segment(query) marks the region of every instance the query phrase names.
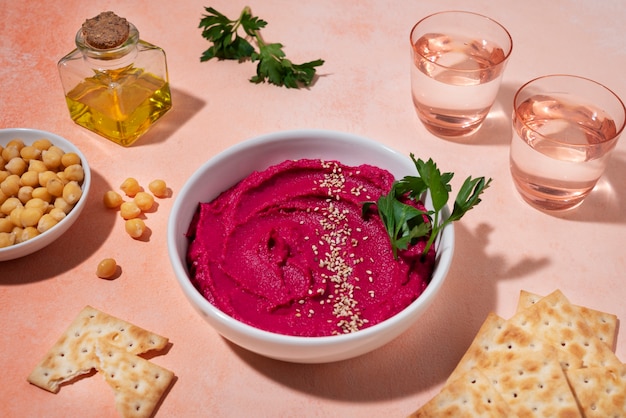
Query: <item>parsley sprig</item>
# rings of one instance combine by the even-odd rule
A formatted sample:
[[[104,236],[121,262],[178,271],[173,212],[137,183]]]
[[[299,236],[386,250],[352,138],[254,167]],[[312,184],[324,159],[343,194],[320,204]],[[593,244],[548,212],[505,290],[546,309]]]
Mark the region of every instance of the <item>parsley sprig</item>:
[[[405,250],[420,238],[429,236],[421,255],[427,254],[438,234],[449,224],[462,218],[468,211],[481,202],[480,196],[491,183],[491,178],[487,180],[483,177],[476,178],[468,177],[464,182],[456,197],[452,211],[449,217],[442,220],[442,211],[448,201],[451,190],[450,182],[454,175],[453,173],[441,173],[434,161],[430,159],[426,162],[417,158],[411,152],[410,156],[415,165],[419,176],[406,176],[394,183],[389,193],[380,197],[377,202],[369,201],[364,203],[362,208],[364,217],[372,205],[376,205],[380,217],[387,231],[391,242],[394,258],[398,258],[398,250]],[[429,190],[434,209],[424,211],[402,201],[408,198],[416,201],[421,199]]]
[[[256,75],[249,80],[257,84],[267,81],[268,83],[289,88],[299,88],[303,86],[309,86],[312,82],[316,72],[316,67],[320,66],[325,62],[320,59],[300,64],[296,64],[287,59],[283,49],[283,45],[279,43],[266,43],[259,32],[267,25],[266,21],[252,15],[250,7],[246,6],[237,20],[232,20],[212,7],[205,7],[207,14],[201,19],[199,27],[202,28],[202,36],[213,44],[200,57],[201,62],[207,61],[213,58],[228,60],[244,61],[249,59],[253,62],[257,62]],[[251,43],[251,39],[257,43],[258,52]]]

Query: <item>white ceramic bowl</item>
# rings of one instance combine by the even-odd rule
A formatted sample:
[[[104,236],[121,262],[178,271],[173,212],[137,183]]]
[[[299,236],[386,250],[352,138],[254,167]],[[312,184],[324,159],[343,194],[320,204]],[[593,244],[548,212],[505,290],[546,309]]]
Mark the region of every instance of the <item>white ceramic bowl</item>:
[[[7,247],[0,248],[0,262],[18,258],[31,254],[45,247],[57,239],[67,231],[74,223],[78,218],[86,203],[91,183],[91,175],[90,168],[84,155],[73,143],[62,137],[52,133],[40,130],[23,128],[10,128],[8,129],[0,129],[0,145],[4,146],[13,139],[19,138],[23,140],[26,145],[30,144],[36,140],[46,138],[66,152],[74,152],[80,157],[84,172],[84,179],[82,185],[82,195],[80,199],[66,217],[53,227],[47,231],[27,241]]]
[[[425,290],[412,304],[396,315],[378,324],[353,333],[326,337],[305,337],[284,335],[261,330],[241,322],[222,312],[204,298],[191,283],[185,257],[188,245],[185,235],[199,202],[208,202],[255,170],[263,170],[271,165],[290,159],[310,158],[333,159],[347,165],[371,164],[388,170],[397,178],[417,174],[413,163],[410,158],[372,140],[349,134],[329,131],[311,130],[279,132],[260,136],[240,143],[222,152],[209,160],[195,172],[180,191],[173,205],[168,224],[168,251],[177,280],[190,302],[200,313],[223,337],[244,348],[270,358],[299,363],[321,363],[347,359],[372,351],[397,337],[414,324],[434,299],[443,284],[451,263],[454,249],[454,230],[450,225],[444,229],[437,244],[437,258],[432,280]],[[450,215],[447,207],[444,216]]]

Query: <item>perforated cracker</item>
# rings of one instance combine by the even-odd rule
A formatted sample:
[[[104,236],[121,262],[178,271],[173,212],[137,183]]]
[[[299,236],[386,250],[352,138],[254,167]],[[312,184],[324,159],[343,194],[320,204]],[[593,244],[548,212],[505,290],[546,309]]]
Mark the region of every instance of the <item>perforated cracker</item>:
[[[583,306],[573,305],[574,309],[578,311],[592,329],[598,338],[602,341],[612,350],[614,350],[618,324],[618,319],[616,315],[588,308]],[[540,300],[542,296],[523,290],[521,290],[518,304],[517,311],[527,308],[531,306]]]
[[[502,318],[492,312],[486,318],[468,349],[449,378],[448,382],[459,377],[463,373],[474,367],[484,370],[522,358],[534,351],[542,350],[552,345],[541,338]],[[581,367],[583,362],[571,353],[555,348],[560,365],[564,369]]]
[[[552,347],[546,346],[539,350],[526,352],[524,356],[491,367],[481,371],[489,378],[492,385],[501,395],[513,412],[510,416],[521,417],[554,417],[571,418],[582,417],[575,398],[570,388],[563,370],[558,360],[556,349]]]
[[[27,378],[30,383],[54,393],[58,392],[61,384],[83,374],[88,373],[98,365],[98,360],[95,354],[95,341],[100,340],[105,341],[132,354],[138,354],[153,350],[163,349],[168,344],[168,339],[125,321],[102,312],[90,306],[86,306],[78,315]]]
[[[567,371],[566,374],[580,406],[586,418],[618,418],[626,416],[626,364],[617,370],[610,370],[600,367],[593,367]]]
[[[123,418],[142,418],[151,417],[162,397],[173,381],[174,373],[143,358],[130,353],[113,345],[106,341],[102,340],[96,343],[96,355],[99,361],[98,368],[114,391],[116,408]]]
[[[542,298],[527,308],[519,311],[509,320],[531,334],[539,336],[555,346],[559,347],[581,359],[584,367],[590,367],[601,366],[611,368],[619,368],[622,364],[609,347],[599,339],[578,310],[571,304],[561,291],[558,290]]]
[[[465,373],[455,380],[445,385],[439,393],[419,409],[408,417],[413,418],[442,417],[475,418],[507,418],[512,416],[512,411],[501,395],[494,388],[487,377],[479,370],[474,368]]]

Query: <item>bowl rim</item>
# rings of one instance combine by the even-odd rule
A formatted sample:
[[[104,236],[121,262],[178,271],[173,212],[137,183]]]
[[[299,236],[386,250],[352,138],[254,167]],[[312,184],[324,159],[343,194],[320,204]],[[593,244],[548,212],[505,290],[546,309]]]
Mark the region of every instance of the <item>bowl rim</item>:
[[[20,258],[31,254],[49,245],[55,238],[47,242],[53,234],[48,232],[59,232],[54,228],[70,227],[73,222],[77,219],[87,202],[87,194],[91,186],[91,170],[86,158],[78,146],[67,139],[57,134],[44,130],[29,128],[2,128],[0,131],[0,136],[14,132],[16,138],[26,133],[30,136],[35,136],[50,139],[54,146],[58,146],[66,152],[75,152],[80,157],[84,172],[84,178],[81,187],[83,193],[80,199],[68,214],[53,228],[26,241],[6,247],[0,249],[0,262]],[[26,248],[31,248],[29,252],[22,253]],[[72,151],[67,151],[68,144]],[[16,255],[12,255],[12,253],[20,253]]]
[[[445,227],[435,241],[437,245],[445,240],[446,244],[445,251],[436,251],[436,272],[422,293],[410,304],[395,315],[369,327],[350,333],[325,336],[298,336],[278,333],[261,329],[235,319],[212,304],[195,288],[191,281],[186,267],[178,254],[174,232],[177,217],[183,204],[183,199],[209,168],[243,150],[271,143],[283,142],[296,138],[310,138],[314,136],[321,140],[337,140],[346,142],[357,140],[369,146],[378,148],[401,158],[409,158],[384,144],[369,138],[354,134],[331,130],[317,129],[296,129],[279,131],[256,136],[233,145],[212,156],[193,172],[181,189],[172,207],[168,221],[168,253],[177,280],[187,297],[205,312],[210,311],[216,320],[238,333],[256,340],[262,340],[269,344],[290,345],[304,348],[308,346],[313,347],[327,346],[367,340],[379,334],[382,329],[393,328],[429,303],[442,285],[450,267],[454,250],[454,227],[452,223]],[[447,205],[442,211],[443,220],[450,216],[450,211]],[[181,254],[184,260],[185,254]]]

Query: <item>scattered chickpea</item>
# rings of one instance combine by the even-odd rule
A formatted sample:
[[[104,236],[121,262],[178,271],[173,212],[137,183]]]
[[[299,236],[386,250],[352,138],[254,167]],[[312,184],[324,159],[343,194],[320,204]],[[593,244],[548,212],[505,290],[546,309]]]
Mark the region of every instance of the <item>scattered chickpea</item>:
[[[128,202],[123,202],[120,206],[120,215],[126,220],[137,218],[141,214],[141,210],[133,200]]]
[[[167,193],[168,193],[166,182],[160,179],[156,179],[149,183],[149,189],[152,194],[157,197],[162,198],[167,197]]]
[[[149,211],[153,207],[154,203],[154,197],[150,194],[146,192],[138,192],[135,196],[133,200],[139,209],[144,212]]]
[[[114,258],[106,258],[101,260],[97,267],[96,271],[96,275],[100,278],[107,279],[112,278],[116,274],[117,270],[117,264]]]
[[[103,202],[106,207],[110,209],[115,209],[119,207],[123,203],[123,199],[120,194],[112,190],[106,191],[103,197]]]
[[[134,197],[140,190],[141,192],[141,187],[138,182],[135,178],[130,177],[126,179],[125,179],[121,185],[120,188],[126,195],[130,197]]]
[[[125,229],[128,234],[133,238],[137,239],[141,237],[144,233],[146,229],[145,223],[139,218],[133,218],[135,219],[130,219],[125,222]]]

